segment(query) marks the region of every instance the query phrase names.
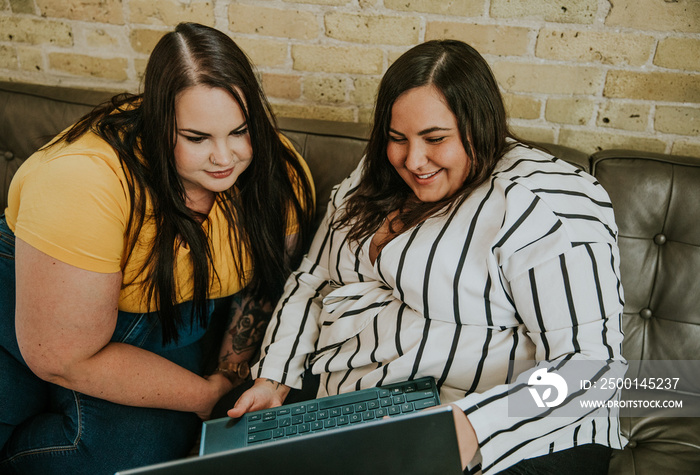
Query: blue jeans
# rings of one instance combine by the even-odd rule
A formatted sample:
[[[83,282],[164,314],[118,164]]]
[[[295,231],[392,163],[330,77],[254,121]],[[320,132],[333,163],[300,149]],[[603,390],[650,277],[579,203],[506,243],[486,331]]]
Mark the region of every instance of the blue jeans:
[[[14,236],[1,215],[0,225],[0,473],[63,474],[112,474],[116,471],[183,457],[192,449],[201,428],[201,422],[195,414],[168,410],[123,406],[75,392],[39,379],[27,367],[19,351],[14,328],[15,295]],[[204,352],[200,340],[206,330],[197,325],[181,329],[178,345],[162,345],[160,325],[154,315],[120,312],[112,340],[131,344],[156,353],[198,374],[203,374]],[[215,306],[210,302],[210,316]]]

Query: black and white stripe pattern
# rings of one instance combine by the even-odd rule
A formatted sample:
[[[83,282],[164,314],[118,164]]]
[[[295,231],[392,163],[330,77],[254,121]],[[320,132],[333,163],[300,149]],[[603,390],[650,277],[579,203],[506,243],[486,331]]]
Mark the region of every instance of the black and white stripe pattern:
[[[615,223],[609,197],[593,177],[545,153],[518,145],[504,156],[490,180],[453,208],[396,237],[384,247],[374,265],[368,260],[369,238],[359,245],[349,245],[344,232],[328,228],[328,221],[359,182],[359,168],[333,191],[326,218],[299,270],[291,276],[266,334],[261,359],[254,374],[300,388],[302,372],[309,366],[322,375],[319,397],[429,375],[436,379],[444,403],[454,402],[465,410],[480,440],[480,452],[474,462],[484,473],[501,470],[520,460],[592,442],[618,448],[623,445],[615,416],[508,418],[507,391],[526,389],[529,370],[518,369],[513,361],[532,361],[565,373],[573,361],[610,362],[598,366],[587,376],[594,381],[622,363],[620,320],[623,304]],[[576,403],[582,391],[571,393],[563,405]]]

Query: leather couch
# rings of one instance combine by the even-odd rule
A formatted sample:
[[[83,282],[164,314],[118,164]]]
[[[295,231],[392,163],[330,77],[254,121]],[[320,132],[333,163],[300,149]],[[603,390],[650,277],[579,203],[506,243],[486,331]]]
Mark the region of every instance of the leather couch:
[[[674,390],[654,391],[651,397],[664,399],[684,398],[684,408],[697,415],[700,411],[700,233],[700,158],[674,156],[623,150],[607,150],[588,155],[580,151],[554,145],[548,145],[554,154],[593,174],[610,194],[618,221],[623,285],[626,298],[623,322],[625,337],[623,348],[627,360],[670,360],[683,363],[688,369]],[[0,82],[0,209],[4,209],[8,187],[14,173],[24,160],[38,147],[89,110],[92,106],[109,98],[112,92]],[[615,451],[610,466],[610,474],[683,474],[700,473],[700,417],[669,417],[663,414],[623,416],[620,424],[630,442],[624,450]],[[323,215],[331,187],[348,175],[361,157],[366,142],[367,128],[361,125],[313,120],[279,119],[280,128],[292,140],[311,168],[318,195],[318,214]]]

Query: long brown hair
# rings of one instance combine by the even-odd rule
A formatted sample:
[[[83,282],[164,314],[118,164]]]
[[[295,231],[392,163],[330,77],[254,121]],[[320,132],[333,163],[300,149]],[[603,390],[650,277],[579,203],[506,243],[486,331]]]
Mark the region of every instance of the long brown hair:
[[[250,134],[253,156],[250,166],[239,176],[234,187],[217,195],[216,199],[228,221],[230,250],[234,256],[241,285],[246,284],[254,297],[276,299],[281,291],[287,276],[297,264],[310,237],[313,206],[312,187],[301,163],[281,142],[275,120],[248,58],[232,39],[218,30],[194,23],[182,23],[162,37],[151,54],[145,73],[143,95],[119,95],[81,120],[63,138],[70,142],[92,129],[116,150],[127,174],[132,207],[127,232],[126,259],[133,249],[145,219],[152,219],[158,231],[144,270],[148,282],[146,302],[156,301],[158,317],[162,325],[164,342],[178,340],[178,327],[183,321],[175,301],[175,243],[185,243],[189,246],[194,290],[191,320],[206,326],[209,280],[216,277],[209,240],[200,222],[206,216],[198,216],[185,206],[185,192],[175,166],[175,100],[179,93],[192,86],[201,85],[225,90],[234,98],[244,113]],[[299,226],[300,239],[290,261],[285,254],[285,235],[292,219]],[[152,202],[154,216],[146,216],[146,197]],[[247,258],[252,262],[252,273],[241,267]]]
[[[390,66],[380,82],[374,113],[374,121],[363,164],[360,183],[334,220],[333,226],[337,228],[349,226],[348,238],[352,241],[360,241],[376,231],[390,212],[399,210],[398,221],[404,230],[466,198],[471,191],[488,179],[499,160],[509,148],[507,138],[513,136],[507,126],[505,109],[498,85],[486,61],[474,48],[458,40],[434,40],[417,45],[402,55]],[[470,160],[469,174],[460,190],[451,196],[437,202],[423,203],[414,198],[412,191],[389,162],[387,155],[392,109],[395,102],[405,91],[422,86],[432,86],[442,93],[448,106],[456,117],[463,146]]]

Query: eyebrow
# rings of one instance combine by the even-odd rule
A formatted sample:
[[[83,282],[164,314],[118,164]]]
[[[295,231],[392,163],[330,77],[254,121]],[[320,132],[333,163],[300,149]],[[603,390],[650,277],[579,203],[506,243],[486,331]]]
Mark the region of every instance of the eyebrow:
[[[183,128],[179,128],[178,131],[180,133],[186,132],[192,134],[205,137],[211,136],[211,134],[203,132],[193,129]],[[245,120],[243,123],[234,129],[229,133],[232,133],[237,132],[247,127],[247,123]]]
[[[419,132],[418,133],[419,136],[422,136],[427,135],[434,132],[445,131],[449,131],[453,130],[451,128],[447,128],[436,126],[432,127],[430,127]],[[405,135],[401,133],[391,128],[390,127],[389,132],[398,135],[404,136]]]

